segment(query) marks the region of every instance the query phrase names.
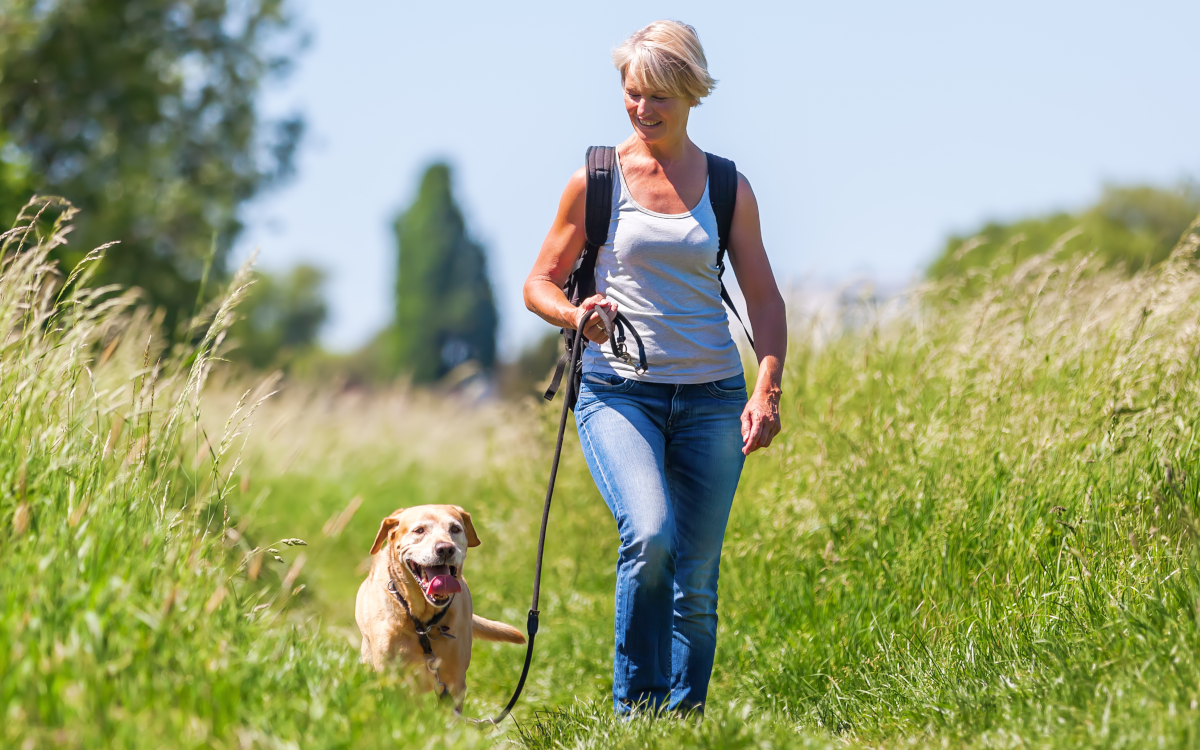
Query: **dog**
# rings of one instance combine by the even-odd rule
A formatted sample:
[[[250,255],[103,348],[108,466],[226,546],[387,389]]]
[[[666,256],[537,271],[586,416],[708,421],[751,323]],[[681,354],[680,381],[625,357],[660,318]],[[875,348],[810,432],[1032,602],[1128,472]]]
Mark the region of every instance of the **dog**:
[[[461,709],[466,687],[466,674],[470,661],[473,638],[524,645],[526,637],[512,626],[474,615],[470,591],[462,574],[468,548],[481,545],[468,512],[454,505],[425,505],[397,510],[383,519],[371,550],[372,560],[369,574],[359,588],[354,615],[362,635],[360,660],[381,672],[395,659],[417,668],[419,679],[427,689],[453,698],[456,708]]]

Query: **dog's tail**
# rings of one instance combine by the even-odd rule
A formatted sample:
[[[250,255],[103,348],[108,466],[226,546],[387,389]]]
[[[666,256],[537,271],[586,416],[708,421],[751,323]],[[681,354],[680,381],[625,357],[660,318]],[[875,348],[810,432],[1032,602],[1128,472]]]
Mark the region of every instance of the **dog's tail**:
[[[474,637],[482,640],[495,641],[518,644],[524,644],[526,640],[525,636],[517,629],[507,624],[486,619],[473,614],[472,623],[472,632]]]

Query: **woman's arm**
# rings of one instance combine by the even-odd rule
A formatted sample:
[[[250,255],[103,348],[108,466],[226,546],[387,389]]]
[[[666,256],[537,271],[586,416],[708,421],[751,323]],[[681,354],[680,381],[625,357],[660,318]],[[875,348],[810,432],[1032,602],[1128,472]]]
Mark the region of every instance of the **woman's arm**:
[[[779,401],[787,341],[785,306],[772,272],[762,239],[757,201],[746,178],[739,173],[736,202],[729,243],[729,257],[745,299],[749,319],[755,338],[755,348],[759,363],[758,378],[742,416],[743,453],[747,455],[760,447],[768,447],[780,430]]]
[[[571,304],[562,290],[586,243],[585,223],[587,170],[581,167],[571,178],[562,195],[556,216],[523,288],[523,296],[527,308],[554,326],[576,329],[582,315],[598,305],[615,312],[617,308],[615,303],[598,294],[586,299],[577,307]],[[598,343],[607,341],[600,318],[595,316],[584,331],[587,338]]]

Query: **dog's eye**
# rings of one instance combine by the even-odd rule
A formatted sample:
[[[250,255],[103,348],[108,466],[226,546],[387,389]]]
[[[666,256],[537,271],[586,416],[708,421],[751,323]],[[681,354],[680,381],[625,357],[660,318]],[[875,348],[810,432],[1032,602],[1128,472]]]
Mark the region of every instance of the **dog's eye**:
[[[412,529],[412,533],[420,535],[425,533],[425,528],[422,526]]]
[[[462,527],[456,524],[452,524],[449,529],[450,533],[457,534],[462,532]]]

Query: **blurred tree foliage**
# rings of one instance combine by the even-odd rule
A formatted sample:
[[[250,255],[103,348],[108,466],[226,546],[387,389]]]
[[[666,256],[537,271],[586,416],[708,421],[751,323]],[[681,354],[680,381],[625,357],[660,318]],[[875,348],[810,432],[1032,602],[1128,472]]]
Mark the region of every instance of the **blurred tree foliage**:
[[[522,349],[515,360],[502,363],[498,368],[497,377],[499,392],[506,397],[534,396],[541,397],[551,374],[563,350],[563,340],[561,334],[557,329],[543,333],[541,338],[531,343]]]
[[[328,310],[322,291],[325,275],[320,269],[307,265],[298,265],[285,275],[256,274],[255,282],[238,308],[239,319],[231,328],[232,347],[230,358],[260,369],[270,367],[287,367],[298,357],[314,351],[319,330],[327,318]]]
[[[1200,195],[1194,187],[1186,186],[1168,190],[1145,186],[1107,187],[1095,205],[1079,213],[1059,213],[1008,223],[989,223],[972,235],[951,237],[929,271],[930,277],[939,278],[969,273],[974,269],[990,268],[993,275],[1006,273],[1033,256],[1049,252],[1059,257],[1094,252],[1108,265],[1122,264],[1129,273],[1165,259],[1200,211]]]
[[[458,365],[473,360],[486,371],[491,371],[495,360],[498,319],[483,246],[469,239],[462,214],[453,197],[450,167],[436,163],[424,173],[416,200],[394,223],[399,252],[396,315],[390,334],[395,372],[409,374],[415,384],[437,381]]]
[[[0,223],[7,227],[32,192],[64,196],[82,210],[61,259],[70,266],[98,244],[118,239],[101,268],[99,282],[141,287],[150,303],[165,309],[168,327],[195,305],[205,264],[211,262],[215,279],[224,276],[226,256],[242,226],[237,209],[260,190],[288,174],[303,125],[299,116],[269,122],[260,117],[254,102],[263,82],[282,73],[303,42],[282,0],[0,0]]]

